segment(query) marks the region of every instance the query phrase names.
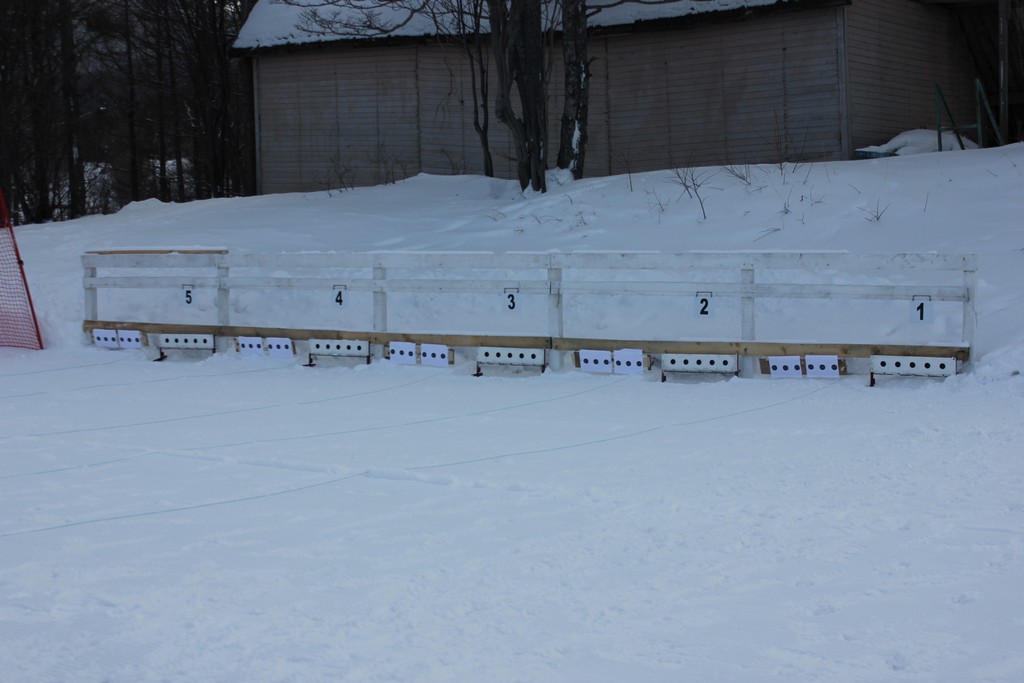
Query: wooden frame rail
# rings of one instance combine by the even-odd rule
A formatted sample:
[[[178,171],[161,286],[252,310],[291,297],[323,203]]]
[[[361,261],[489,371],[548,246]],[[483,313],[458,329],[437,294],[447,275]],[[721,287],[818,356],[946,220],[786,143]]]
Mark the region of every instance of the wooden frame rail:
[[[976,260],[973,255],[900,253],[894,254],[729,252],[658,253],[654,252],[593,253],[298,253],[282,254],[232,253],[222,249],[198,250],[91,251],[82,256],[86,330],[98,328],[201,332],[223,336],[288,336],[296,339],[362,337],[376,345],[408,340],[464,346],[544,347],[558,352],[579,349],[640,348],[649,353],[737,353],[745,357],[807,353],[831,353],[853,357],[898,353],[953,357],[967,363],[975,332]],[[848,344],[758,339],[755,302],[766,299],[875,300],[954,302],[962,304],[961,339],[950,343],[890,344]],[[739,330],[719,341],[589,339],[565,338],[566,301],[578,296],[615,295],[666,297],[698,297],[702,291],[739,302]],[[401,292],[437,293],[530,294],[547,297],[547,319],[544,333],[531,335],[423,334],[391,328],[388,316],[389,294]],[[231,325],[231,298],[234,290],[333,290],[372,293],[372,329],[361,332]],[[215,319],[203,324],[101,321],[98,292],[107,289],[159,289],[186,287],[215,290]],[[559,354],[552,354],[552,368],[560,367]]]

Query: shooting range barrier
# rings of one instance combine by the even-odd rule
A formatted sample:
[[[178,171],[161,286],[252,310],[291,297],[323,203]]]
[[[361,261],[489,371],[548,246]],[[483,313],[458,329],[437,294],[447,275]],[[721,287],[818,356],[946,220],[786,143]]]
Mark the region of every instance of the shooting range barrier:
[[[255,355],[303,355],[311,365],[324,358],[447,366],[460,354],[475,361],[478,375],[486,368],[560,369],[569,364],[586,371],[636,374],[657,368],[663,375],[690,373],[765,374],[774,377],[836,377],[855,367],[865,373],[943,377],[967,366],[974,341],[976,261],[973,255],[818,253],[357,253],[230,253],[225,250],[94,251],[84,254],[85,331],[97,345],[113,348],[151,347],[163,358],[168,350],[208,353],[227,348]],[[119,314],[100,318],[100,304]]]

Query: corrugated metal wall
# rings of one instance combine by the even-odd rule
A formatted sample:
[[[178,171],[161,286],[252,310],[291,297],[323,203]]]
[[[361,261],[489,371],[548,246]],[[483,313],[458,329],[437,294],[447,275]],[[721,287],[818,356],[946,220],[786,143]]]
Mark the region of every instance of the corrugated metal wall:
[[[851,7],[836,6],[776,14],[682,30],[607,35],[591,39],[592,79],[589,141],[585,171],[590,176],[684,166],[846,158],[851,152],[846,103],[849,94],[853,147],[882,142],[894,133],[918,125],[934,125],[931,84],[938,78],[954,101],[963,101],[965,50],[945,12],[906,0],[856,0]],[[261,192],[297,191],[388,182],[419,173],[479,173],[483,170],[479,139],[472,127],[472,99],[467,62],[460,48],[422,44],[270,52],[256,57]],[[490,140],[497,175],[514,178],[511,137],[491,113]],[[553,66],[549,116],[552,166],[557,152],[562,80],[560,63]]]
[[[853,148],[880,144],[908,128],[935,127],[934,85],[938,83],[954,112],[958,124],[970,123],[974,116],[972,88],[974,76],[973,59],[958,24],[946,8],[924,5],[908,0],[857,0],[847,10],[849,93]]]
[[[824,8],[684,31],[616,36],[603,41],[608,67],[605,83],[594,82],[606,89],[607,117],[603,127],[608,139],[606,172],[617,173],[690,165],[840,158],[841,154],[840,46],[837,42],[837,8]],[[599,131],[592,120],[592,141]]]
[[[315,51],[257,60],[261,192],[296,191],[389,182],[418,172],[421,165],[415,61],[416,47],[387,49],[348,49],[337,52]]]

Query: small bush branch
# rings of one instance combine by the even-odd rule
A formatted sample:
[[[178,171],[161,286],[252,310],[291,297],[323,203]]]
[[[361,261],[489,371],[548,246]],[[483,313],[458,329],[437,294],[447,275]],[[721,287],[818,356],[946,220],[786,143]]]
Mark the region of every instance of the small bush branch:
[[[696,169],[692,167],[673,169],[673,175],[672,182],[681,186],[689,197],[697,200],[701,210],[703,219],[707,221],[707,215],[705,203],[705,198],[701,193],[702,189],[708,180],[714,176],[717,172],[710,172],[698,173]]]
[[[866,209],[862,208],[860,209],[869,215],[864,219],[873,222],[879,222],[886,211],[891,204],[887,204],[886,207],[880,207],[880,200],[876,200],[876,206],[872,209]]]

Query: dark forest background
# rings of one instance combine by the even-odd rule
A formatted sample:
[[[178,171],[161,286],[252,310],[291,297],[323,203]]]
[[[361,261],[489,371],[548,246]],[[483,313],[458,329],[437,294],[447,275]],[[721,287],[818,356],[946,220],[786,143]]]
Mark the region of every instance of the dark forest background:
[[[90,213],[113,212],[129,202],[149,198],[176,201],[253,193],[253,133],[251,129],[251,77],[247,62],[231,55],[232,45],[255,0],[0,0],[0,183],[16,223],[71,219]]]

